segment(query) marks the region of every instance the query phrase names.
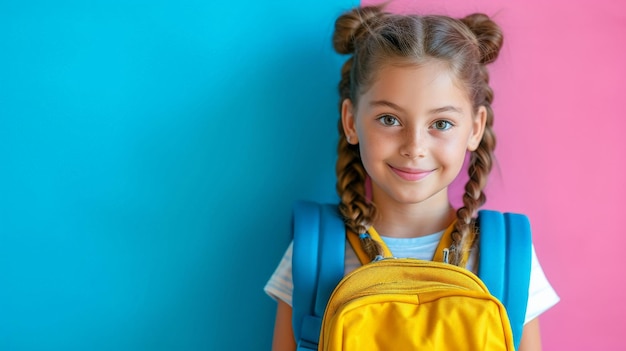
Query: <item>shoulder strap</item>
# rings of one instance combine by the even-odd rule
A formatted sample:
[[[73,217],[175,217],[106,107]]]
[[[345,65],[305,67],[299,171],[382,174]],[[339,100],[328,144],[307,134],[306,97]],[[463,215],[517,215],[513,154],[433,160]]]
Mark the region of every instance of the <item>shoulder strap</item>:
[[[293,329],[299,350],[317,350],[317,345],[320,333],[322,319],[326,305],[337,283],[342,279],[344,271],[345,249],[345,226],[337,210],[337,206],[328,204],[323,205],[311,202],[300,201],[295,203],[293,209],[293,252],[292,257],[293,297]]]
[[[506,307],[512,330],[516,349],[518,348],[522,333],[526,311],[530,278],[532,240],[529,220],[525,215],[510,213],[501,213],[496,211],[482,210],[479,212],[480,250],[478,275],[486,285],[493,296],[499,299]]]
[[[364,265],[371,262],[371,259],[361,246],[359,236],[352,232],[348,230],[347,237],[351,246],[357,255],[362,265]],[[376,241],[380,244],[383,251],[383,257],[387,258],[394,257],[376,230],[372,226],[368,231],[372,239]]]

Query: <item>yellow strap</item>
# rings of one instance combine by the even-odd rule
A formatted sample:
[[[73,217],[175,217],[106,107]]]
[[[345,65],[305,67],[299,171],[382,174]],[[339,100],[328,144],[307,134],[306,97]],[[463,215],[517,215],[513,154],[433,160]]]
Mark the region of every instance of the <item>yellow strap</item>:
[[[363,265],[370,262],[371,261],[368,256],[363,250],[361,247],[360,242],[358,235],[353,232],[349,230],[346,231],[348,240],[353,249],[362,265]]]
[[[441,238],[439,243],[435,251],[432,261],[444,262],[443,255],[444,249],[449,248],[452,244],[452,234],[454,227],[455,222],[453,222],[445,231]]]
[[[362,249],[359,236],[348,230],[348,239],[352,247],[356,253],[362,265],[372,262],[370,258],[364,250]],[[380,244],[383,251],[383,257],[388,258],[393,257],[391,252],[375,229],[371,226],[368,232],[372,239],[376,241]]]
[[[434,253],[433,261],[443,262],[443,255],[444,249],[449,248],[452,243],[452,237],[451,235],[454,229],[454,221],[445,231]],[[364,265],[372,261],[362,248],[360,242],[359,236],[350,231],[347,231],[348,240],[356,253],[361,263]],[[378,233],[372,226],[368,231],[372,239],[378,242],[381,246],[383,250],[383,255],[385,258],[394,257]]]

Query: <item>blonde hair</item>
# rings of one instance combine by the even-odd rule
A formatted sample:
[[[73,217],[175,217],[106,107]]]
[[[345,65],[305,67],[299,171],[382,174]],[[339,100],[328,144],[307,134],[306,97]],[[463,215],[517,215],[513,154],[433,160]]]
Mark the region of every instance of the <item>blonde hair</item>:
[[[492,167],[493,152],[496,142],[492,127],[494,115],[491,106],[493,99],[493,91],[489,85],[489,75],[485,65],[494,61],[497,57],[503,42],[502,32],[498,25],[484,14],[473,14],[460,19],[436,15],[425,16],[392,14],[384,11],[382,6],[356,8],[342,15],[336,20],[333,38],[334,49],[339,53],[352,55],[342,67],[339,86],[340,106],[345,99],[350,99],[355,107],[361,94],[370,87],[378,69],[391,60],[418,65],[434,60],[445,62],[458,81],[464,85],[475,110],[483,105],[487,112],[485,131],[477,149],[471,153],[468,171],[469,177],[463,197],[463,206],[457,210],[457,220],[452,236],[454,249],[451,256],[451,263],[461,266],[467,265],[464,258],[477,240],[475,225],[478,210],[485,202],[486,198],[483,190]],[[336,163],[337,189],[340,199],[339,210],[348,229],[357,235],[366,232],[372,224],[377,214],[376,206],[365,196],[365,182],[367,175],[360,158],[359,146],[348,144],[340,119],[339,122],[338,158]],[[372,259],[382,253],[380,246],[364,235],[360,244]]]

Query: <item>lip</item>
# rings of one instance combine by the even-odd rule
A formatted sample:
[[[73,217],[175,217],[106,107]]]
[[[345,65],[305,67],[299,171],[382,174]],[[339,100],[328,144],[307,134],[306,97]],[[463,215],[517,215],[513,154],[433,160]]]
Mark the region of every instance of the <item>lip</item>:
[[[426,170],[410,168],[398,167],[389,166],[393,172],[401,178],[407,181],[417,181],[423,179],[435,171],[433,170]]]

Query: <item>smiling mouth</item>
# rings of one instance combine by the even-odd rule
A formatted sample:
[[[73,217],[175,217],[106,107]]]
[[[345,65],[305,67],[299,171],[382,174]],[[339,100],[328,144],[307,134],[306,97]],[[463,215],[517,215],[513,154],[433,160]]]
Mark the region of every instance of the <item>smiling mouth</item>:
[[[400,169],[392,166],[389,166],[393,172],[397,175],[402,179],[408,181],[417,181],[423,179],[435,171],[433,170],[410,169],[404,168]]]

